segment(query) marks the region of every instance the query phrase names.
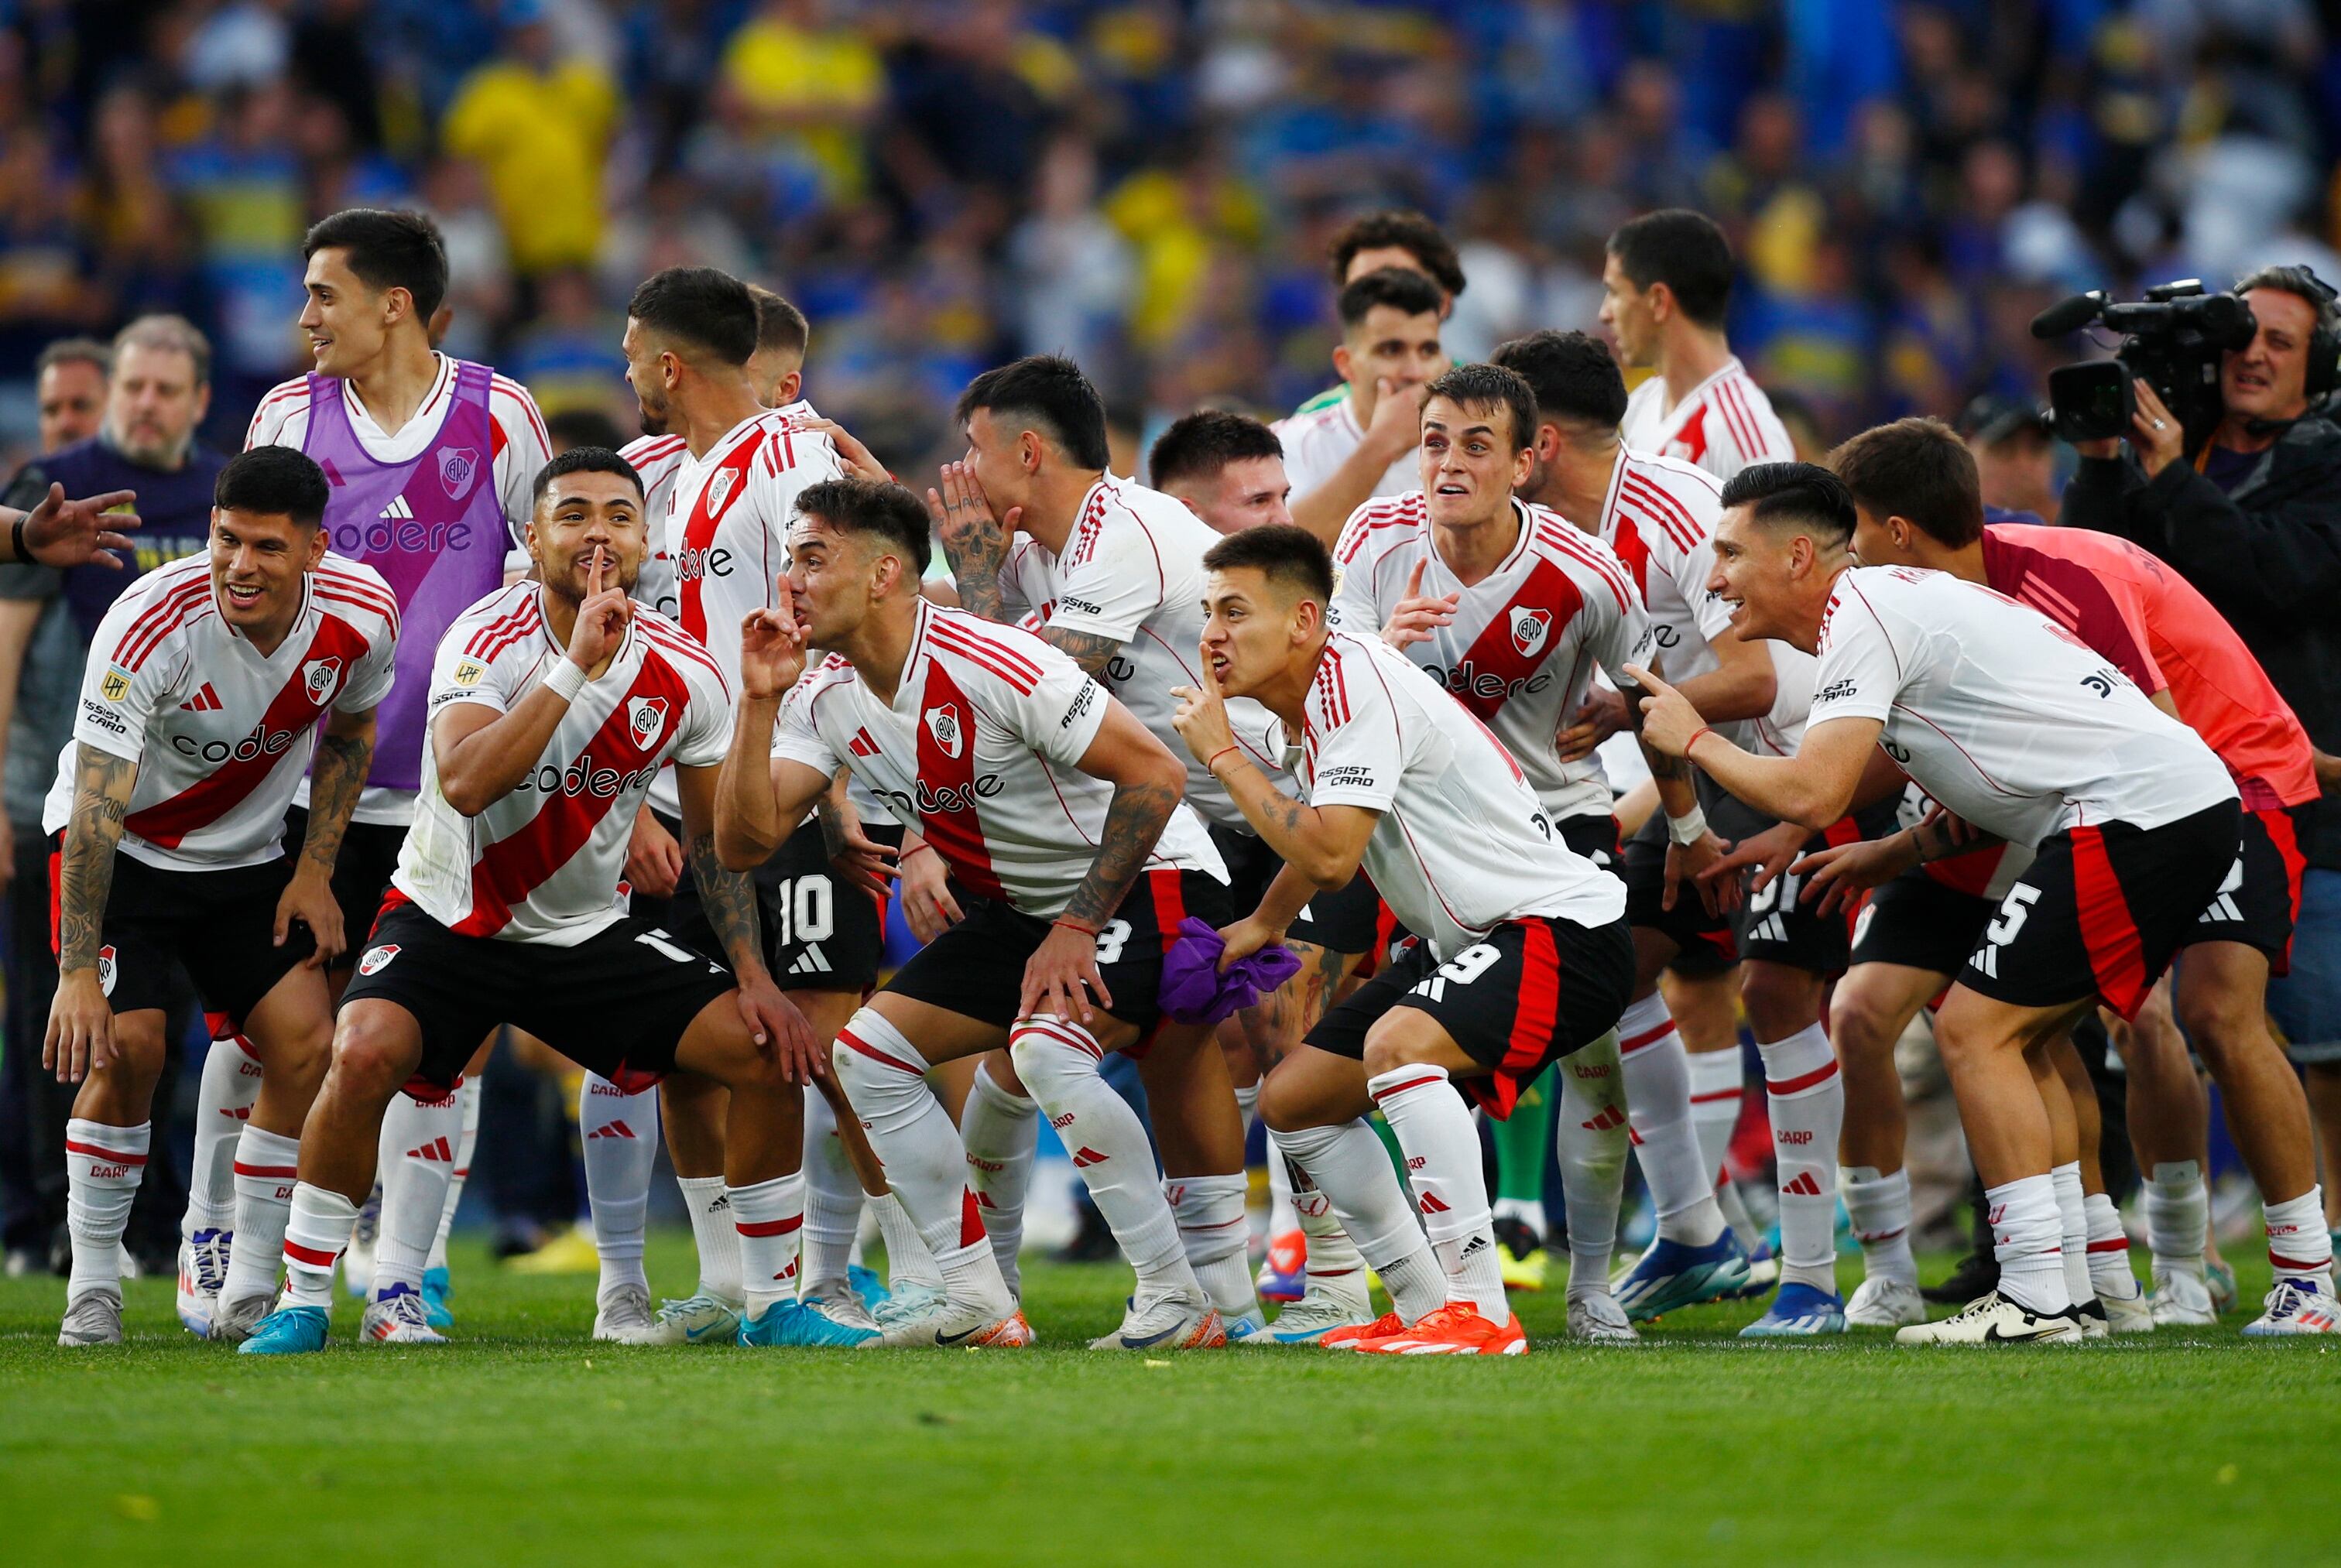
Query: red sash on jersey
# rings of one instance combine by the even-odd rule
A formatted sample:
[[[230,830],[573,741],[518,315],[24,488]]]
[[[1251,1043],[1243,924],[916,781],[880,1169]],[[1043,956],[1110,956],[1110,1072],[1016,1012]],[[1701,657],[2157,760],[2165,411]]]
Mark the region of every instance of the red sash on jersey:
[[[747,488],[752,465],[764,443],[764,432],[761,429],[726,453],[698,490],[686,522],[682,551],[676,559],[681,624],[702,645],[709,644],[706,619],[702,595],[708,558],[722,519]]]
[[[991,860],[977,807],[975,767],[975,710],[939,660],[929,659],[916,726],[921,835],[939,851],[970,893],[1004,900],[1008,896]]]
[[[1484,722],[1493,719],[1517,683],[1530,679],[1583,605],[1582,595],[1566,571],[1540,555],[1518,590],[1490,620],[1465,654],[1458,672],[1462,689],[1452,692],[1467,710]],[[1482,689],[1482,677],[1493,675],[1492,692]]]

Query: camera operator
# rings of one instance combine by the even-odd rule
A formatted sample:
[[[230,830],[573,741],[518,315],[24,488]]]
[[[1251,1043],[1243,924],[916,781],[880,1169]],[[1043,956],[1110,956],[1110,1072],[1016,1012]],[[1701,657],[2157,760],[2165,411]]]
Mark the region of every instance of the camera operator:
[[[2298,849],[2306,860],[2288,975],[2270,984],[2267,1005],[2306,1071],[2309,1097],[2329,1169],[2341,1145],[2341,764],[2327,753],[2341,751],[2341,430],[2326,416],[2341,349],[2341,317],[2333,292],[2306,268],[2280,266],[2252,273],[2236,286],[2257,323],[2248,345],[2223,353],[2219,368],[2220,417],[2205,442],[2189,453],[2177,419],[2145,381],[2135,382],[2137,408],[2125,455],[2118,439],[2076,443],[2083,460],[2064,497],[2063,522],[2127,537],[2177,569],[2234,625],[2311,736],[2326,799],[2306,811]]]

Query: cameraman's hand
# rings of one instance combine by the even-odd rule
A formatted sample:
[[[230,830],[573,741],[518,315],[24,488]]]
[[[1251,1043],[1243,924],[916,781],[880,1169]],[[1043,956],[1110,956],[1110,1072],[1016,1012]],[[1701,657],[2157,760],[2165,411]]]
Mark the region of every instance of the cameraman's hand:
[[[2183,454],[2184,433],[2180,424],[2147,382],[2141,379],[2134,381],[2137,405],[2130,439],[2147,478],[2151,479]]]

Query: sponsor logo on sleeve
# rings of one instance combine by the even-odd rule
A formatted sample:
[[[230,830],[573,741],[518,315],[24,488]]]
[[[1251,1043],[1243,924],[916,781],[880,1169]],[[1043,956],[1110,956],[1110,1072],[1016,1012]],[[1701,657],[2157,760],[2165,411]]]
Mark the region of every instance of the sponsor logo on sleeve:
[[[99,694],[107,703],[118,703],[129,693],[132,680],[130,674],[115,666],[109,666],[100,682]]]
[[[1829,703],[1852,700],[1858,692],[1858,683],[1851,679],[1839,679],[1817,691],[1813,700],[1816,707]]]
[[[85,697],[81,704],[84,721],[117,735],[126,734],[126,726],[122,716],[105,705]]]
[[[453,686],[467,688],[476,685],[484,676],[486,666],[479,660],[467,658],[460,660],[452,672],[450,681]]]
[[[1101,689],[1094,680],[1085,682],[1061,720],[1060,729],[1068,729],[1094,706]],[[957,757],[956,746],[946,746],[951,755]]]
[[[1061,596],[1056,602],[1056,608],[1091,616],[1102,614],[1102,609],[1100,605],[1069,596]]]

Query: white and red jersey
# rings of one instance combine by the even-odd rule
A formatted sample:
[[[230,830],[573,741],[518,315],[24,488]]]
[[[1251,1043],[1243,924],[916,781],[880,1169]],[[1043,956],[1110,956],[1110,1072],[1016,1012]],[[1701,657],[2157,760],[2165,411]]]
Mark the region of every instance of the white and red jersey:
[[[91,646],[74,729],[44,807],[44,829],[55,834],[70,821],[76,786],[75,746],[82,745],[138,764],[137,779],[119,842],[122,852],[158,868],[208,870],[262,864],[280,855],[284,818],[312,757],[318,722],[327,711],[364,714],[378,707],[393,684],[400,612],[393,594],[378,572],[328,552],[302,582],[302,605],[284,640],[265,656],[219,615],[208,555],[188,556],[141,577],[108,609]]]
[[[1322,408],[1300,411],[1272,425],[1283,447],[1285,471],[1295,500],[1319,490],[1364,442],[1365,432],[1356,417],[1351,396],[1346,393]],[[1418,452],[1410,449],[1390,465],[1371,493],[1376,497],[1391,497],[1420,486]]]
[[[675,476],[688,459],[687,442],[681,435],[643,436],[623,447],[619,454],[634,467],[643,484],[644,497],[643,514],[647,532],[648,554],[633,595],[671,619],[679,619],[680,604],[674,563],[668,541],[667,523]]]
[[[1221,537],[1181,502],[1160,491],[1107,474],[1088,491],[1061,558],[1025,533],[1015,537],[999,576],[1004,611],[1028,626],[1104,638],[1123,644],[1101,673],[1101,682],[1188,767],[1186,802],[1210,823],[1251,831],[1222,786],[1191,754],[1172,728],[1173,687],[1200,687],[1196,662],[1205,619],[1203,554]],[[1233,733],[1259,766],[1277,769],[1282,748],[1280,725],[1258,702],[1238,698],[1227,703]]]
[[[1399,920],[1448,959],[1509,918],[1551,915],[1594,928],[1623,917],[1624,884],[1566,847],[1517,762],[1481,722],[1380,636],[1330,632],[1303,710],[1303,734],[1296,767],[1304,797],[1313,807],[1354,806],[1380,813],[1361,866]]]
[[[1598,760],[1561,761],[1556,738],[1575,713],[1597,668],[1615,672],[1650,657],[1651,625],[1623,563],[1610,549],[1548,509],[1512,499],[1518,538],[1507,557],[1478,582],[1465,586],[1439,554],[1424,492],[1416,490],[1394,500],[1369,502],[1351,516],[1335,548],[1337,586],[1329,623],[1363,637],[1377,637],[1407,594],[1412,572],[1422,566],[1421,594],[1459,597],[1453,622],[1400,650],[1489,728],[1516,759],[1552,819],[1611,812],[1612,795]]]
[[[663,764],[716,768],[728,749],[732,710],[725,680],[707,650],[668,619],[639,608],[611,665],[572,701],[533,771],[515,789],[471,819],[453,809],[440,789],[434,746],[425,746],[423,787],[393,881],[394,891],[457,933],[569,947],[584,941],[626,914],[620,884],[634,816]],[[434,660],[429,703],[433,719],[453,705],[476,704],[504,713],[564,654],[548,632],[539,584],[523,581],[481,600],[449,628]]]
[[[2238,796],[2226,767],[2194,731],[2163,713],[2111,662],[2036,610],[1947,573],[1900,567],[1849,569],[1837,578],[1820,628],[1818,673],[1808,728],[1851,716],[1882,720],[1881,746],[1928,795],[1968,821],[2027,848],[2065,829],[2117,821],[2151,829]]]
[[[1114,699],[1069,658],[1034,635],[920,600],[915,630],[892,703],[880,700],[847,660],[833,656],[809,671],[782,704],[772,754],[830,776],[845,766],[942,856],[963,888],[1041,918],[1055,918],[1090,872],[1114,787],[1079,769]],[[1202,824],[1182,803],[1173,809],[1147,866],[1203,871],[1224,882],[1226,868]]]
[[[1758,462],[1795,461],[1797,453],[1785,426],[1774,412],[1768,398],[1736,356],[1669,407],[1665,377],[1653,373],[1632,391],[1620,427],[1621,439],[1630,450],[1678,459],[1696,465],[1726,481],[1745,468]]]

